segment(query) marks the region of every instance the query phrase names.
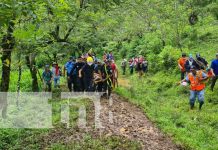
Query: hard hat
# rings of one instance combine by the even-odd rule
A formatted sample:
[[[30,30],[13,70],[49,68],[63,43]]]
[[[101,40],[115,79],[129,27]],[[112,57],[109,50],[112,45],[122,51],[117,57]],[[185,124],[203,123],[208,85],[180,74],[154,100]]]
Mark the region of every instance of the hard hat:
[[[92,57],[88,57],[87,59],[87,63],[93,63],[94,61]]]

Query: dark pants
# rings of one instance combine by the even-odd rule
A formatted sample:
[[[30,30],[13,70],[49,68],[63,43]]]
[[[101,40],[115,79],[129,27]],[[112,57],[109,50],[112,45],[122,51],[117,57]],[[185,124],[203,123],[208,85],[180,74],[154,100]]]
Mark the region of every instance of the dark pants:
[[[76,91],[80,92],[84,91],[84,83],[83,78],[79,78],[78,76],[77,81],[77,87]]]
[[[69,91],[72,92],[72,82],[70,77],[67,77],[67,82]]]
[[[181,70],[181,79],[182,81],[185,77],[185,72],[182,72]]]
[[[135,67],[130,67],[130,74],[133,74],[134,68]]]
[[[97,90],[98,92],[102,92],[102,87],[103,83],[101,82],[99,82],[98,85]]]
[[[76,91],[77,91],[78,87],[77,80],[77,75],[72,75],[71,78],[71,90],[72,88],[72,83],[73,85],[73,90]]]
[[[47,92],[51,92],[52,90],[51,91],[52,84],[48,82],[46,83],[45,84],[45,91]]]
[[[92,78],[83,77],[85,78],[83,78],[84,86],[84,90],[88,92],[92,92],[93,90],[93,83]]]
[[[102,92],[102,87],[103,83],[101,82],[100,82],[94,85],[94,91],[101,92]]]
[[[72,92],[72,81],[69,73],[67,73],[67,83],[69,91]]]
[[[215,85],[218,78],[218,75],[216,75],[216,76],[212,78],[211,89],[213,91]]]
[[[112,85],[111,80],[107,79],[109,80],[104,81],[102,85],[103,92],[107,93],[108,95],[107,94],[108,98],[111,94],[112,89]]]
[[[122,67],[123,73],[123,75],[125,75],[126,69],[126,67]]]
[[[143,66],[142,69],[145,74],[147,71],[147,66]]]

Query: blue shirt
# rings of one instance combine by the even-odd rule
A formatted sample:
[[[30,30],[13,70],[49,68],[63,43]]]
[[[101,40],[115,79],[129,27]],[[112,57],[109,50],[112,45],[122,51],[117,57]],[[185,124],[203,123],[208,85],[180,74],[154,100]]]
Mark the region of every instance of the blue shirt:
[[[215,75],[218,76],[218,59],[214,60],[213,60],[211,64],[211,68],[212,68]]]
[[[202,77],[205,78],[208,76],[203,72],[202,73]],[[185,80],[189,82],[190,81],[188,75],[187,75],[185,79]],[[196,78],[196,76],[193,77]]]
[[[67,74],[71,74],[70,73],[73,68],[75,64],[74,62],[70,62],[70,61],[65,64],[66,71],[67,69]]]

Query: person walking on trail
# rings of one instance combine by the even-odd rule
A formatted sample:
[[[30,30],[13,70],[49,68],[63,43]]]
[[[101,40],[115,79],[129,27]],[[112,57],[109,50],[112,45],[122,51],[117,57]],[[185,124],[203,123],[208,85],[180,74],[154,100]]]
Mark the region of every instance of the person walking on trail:
[[[94,71],[94,67],[95,67],[93,58],[89,56],[87,59],[87,63],[79,70],[79,78],[83,78],[84,86],[85,91],[89,92],[94,91],[93,86]]]
[[[72,79],[70,75],[71,71],[73,68],[75,64],[75,60],[72,56],[68,59],[70,60],[65,64],[64,71],[64,77],[65,75],[66,70],[67,72],[67,82],[69,91],[72,92]]]
[[[82,76],[80,79],[79,76],[79,71],[85,64],[85,62],[84,62],[82,57],[81,56],[77,58],[77,61],[74,66],[70,73],[70,74],[71,77],[75,76],[76,81],[76,85],[75,90],[76,92],[80,92],[84,91],[84,84]]]
[[[94,74],[94,80],[93,78],[94,86],[94,91],[101,92],[102,92],[102,85],[103,87],[102,80],[101,66],[102,68],[101,63],[102,62],[98,59],[99,60],[95,61]]]
[[[52,88],[52,83],[53,75],[51,69],[50,71],[50,66],[49,65],[45,65],[45,69],[42,75],[44,86],[45,93],[46,92],[51,92]]]
[[[123,73],[121,74],[125,75],[126,71],[127,61],[126,59],[123,59],[121,63],[121,66]]]
[[[185,67],[186,61],[189,59],[186,57],[186,53],[182,53],[182,57],[178,60],[178,66],[180,70],[181,74],[181,79],[182,81],[185,77],[186,71]]]
[[[109,58],[110,60],[114,60],[114,57],[112,51],[109,53]]]
[[[197,53],[196,56],[196,62],[198,65],[197,66],[198,68],[196,69],[201,70],[201,69],[206,70],[208,67],[208,62],[202,57],[201,57],[200,53]]]
[[[132,76],[134,69],[134,58],[133,58],[129,60],[129,65],[130,73]]]
[[[190,71],[191,66],[192,67],[199,68],[198,64],[197,64],[192,55],[193,54],[189,54],[189,58],[187,60],[185,64],[185,69],[188,74]]]
[[[205,85],[204,81],[206,81],[208,77],[207,76],[202,70],[197,71],[195,66],[191,66],[190,69],[191,72],[188,74],[184,80],[182,80],[182,84],[184,82],[189,82],[190,84],[190,108],[193,109],[195,104],[196,98],[197,96],[199,103],[199,109],[200,111],[204,103],[204,99]]]
[[[102,72],[103,89],[104,95],[102,95],[107,97],[105,98],[109,98],[110,94],[111,96],[112,86],[112,72],[113,74],[111,66],[111,62],[112,61],[108,60],[107,61],[106,60],[104,64],[103,64],[101,72]]]
[[[114,60],[112,60],[111,63],[112,75],[112,79],[113,87],[114,89],[117,85],[118,88],[118,70],[117,65],[116,65]]]
[[[145,58],[142,63],[142,69],[143,73],[146,73],[148,69],[148,62]]]
[[[141,76],[142,78],[143,72],[143,64],[142,64],[144,59],[141,55],[139,58],[138,56],[137,70],[140,78]]]
[[[212,61],[211,65],[212,75],[213,77],[212,78],[211,89],[213,92],[214,88],[214,87],[218,78],[218,53],[216,53],[216,59]]]
[[[52,71],[54,83],[54,87],[56,88],[56,87],[60,88],[60,84],[61,70],[57,63],[53,63]]]

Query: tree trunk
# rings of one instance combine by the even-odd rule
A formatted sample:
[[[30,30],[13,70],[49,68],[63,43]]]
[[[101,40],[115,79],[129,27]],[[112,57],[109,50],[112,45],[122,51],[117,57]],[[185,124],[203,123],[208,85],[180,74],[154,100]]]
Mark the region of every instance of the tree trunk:
[[[32,79],[32,91],[35,92],[39,92],[39,88],[37,76],[37,71],[35,58],[35,54],[31,54],[28,56],[26,56],[26,63],[28,67],[30,70],[31,75]]]
[[[1,61],[2,59],[2,73],[1,88],[0,90],[3,92],[8,92],[9,88],[10,76],[11,58],[11,54],[15,44],[15,40],[13,36],[14,27],[14,23],[12,20],[10,23],[9,21],[8,31],[7,29],[7,34],[3,36],[2,42],[2,46],[3,50]]]
[[[8,92],[9,88],[10,78],[11,58],[11,54],[15,44],[15,40],[13,36],[14,26],[15,25],[13,21],[10,21],[8,27],[6,35],[3,36],[2,43],[2,49],[3,49],[1,61],[2,61],[2,77],[0,87],[0,91],[3,92]],[[0,111],[2,111],[2,117],[5,118],[6,118],[7,108],[7,93],[1,93],[0,98]]]

